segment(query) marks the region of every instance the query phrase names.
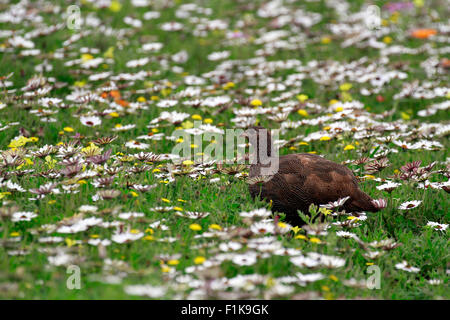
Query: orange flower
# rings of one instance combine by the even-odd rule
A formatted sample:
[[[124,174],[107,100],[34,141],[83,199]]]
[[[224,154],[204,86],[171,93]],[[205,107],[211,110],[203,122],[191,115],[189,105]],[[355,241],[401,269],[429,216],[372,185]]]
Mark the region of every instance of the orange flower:
[[[117,103],[123,107],[127,107],[129,106],[129,102],[126,101],[121,99],[117,99],[119,100],[115,100],[116,102]]]
[[[437,31],[434,29],[417,29],[413,31],[412,30],[411,36],[418,39],[425,39],[429,38],[429,37],[437,34]]]
[[[109,92],[110,96],[116,99],[120,98],[121,96],[120,92],[116,90],[113,90]]]
[[[448,68],[446,69],[450,68],[450,59],[444,58],[440,61],[440,65],[444,68]]]

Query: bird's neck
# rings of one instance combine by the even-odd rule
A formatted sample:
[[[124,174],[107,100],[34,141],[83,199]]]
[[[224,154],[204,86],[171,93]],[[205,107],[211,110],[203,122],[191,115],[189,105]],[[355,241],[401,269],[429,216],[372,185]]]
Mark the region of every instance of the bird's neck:
[[[261,175],[262,172],[266,172],[268,168],[273,166],[274,162],[273,156],[274,154],[273,146],[271,142],[271,137],[267,135],[267,138],[259,139],[257,141],[256,146],[253,150],[250,157],[251,171],[254,175]]]

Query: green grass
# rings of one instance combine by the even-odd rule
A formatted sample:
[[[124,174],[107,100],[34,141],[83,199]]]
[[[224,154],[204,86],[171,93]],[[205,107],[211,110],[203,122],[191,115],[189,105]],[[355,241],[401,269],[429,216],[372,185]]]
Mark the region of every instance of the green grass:
[[[163,111],[177,111],[212,119],[212,125],[233,129],[233,110],[243,107],[234,101],[227,110],[217,114],[218,108],[184,106],[182,102],[192,98],[177,98],[176,94],[187,87],[183,79],[188,75],[200,76],[215,69],[221,61],[208,61],[207,56],[212,52],[229,50],[229,60],[242,60],[244,65],[253,67],[247,63],[263,45],[255,43],[255,39],[271,30],[270,19],[258,17],[257,10],[263,1],[255,1],[247,8],[244,1],[198,1],[199,6],[212,8],[211,16],[190,14],[211,19],[221,19],[228,22],[228,30],[209,31],[205,37],[194,36],[192,32],[198,24],[175,16],[181,1],[175,1],[175,6],[163,9],[159,19],[143,20],[144,11],[157,10],[153,7],[135,8],[127,1],[117,13],[107,8],[99,9],[82,0],[80,4],[82,15],[93,14],[106,26],[114,30],[113,35],[106,35],[98,27],[82,26],[81,32],[91,30],[91,34],[65,48],[62,60],[52,56],[75,31],[64,28],[48,35],[31,39],[40,52],[39,56],[19,57],[20,49],[0,53],[0,77],[12,72],[13,92],[0,91],[0,101],[7,106],[0,110],[0,127],[15,122],[20,123],[0,132],[0,149],[6,152],[12,139],[20,135],[19,129],[24,128],[39,141],[27,143],[24,147],[31,162],[19,168],[35,171],[16,177],[17,166],[0,168],[0,176],[19,184],[28,192],[9,192],[6,186],[0,187],[0,299],[130,299],[143,297],[126,294],[124,288],[129,285],[144,284],[168,287],[162,299],[185,298],[195,289],[186,284],[177,284],[175,280],[201,256],[210,261],[220,253],[219,244],[231,241],[227,236],[209,238],[195,237],[209,231],[211,225],[216,224],[226,231],[236,228],[248,229],[249,225],[238,213],[271,206],[267,202],[251,199],[245,178],[219,173],[208,174],[194,179],[184,175],[176,176],[174,182],[162,183],[157,169],[164,171],[169,162],[147,163],[150,169],[134,174],[129,168],[144,166],[143,162],[133,159],[121,162],[120,158],[141,151],[125,147],[125,143],[149,132],[147,125]],[[376,189],[381,183],[368,178],[359,184],[373,199],[384,198],[388,200],[388,207],[378,213],[369,213],[359,227],[348,230],[365,242],[392,239],[401,245],[376,259],[365,258],[365,249],[354,240],[337,237],[338,226],[331,226],[326,236],[295,237],[305,234],[305,230],[274,235],[283,247],[300,249],[303,254],[314,252],[345,258],[345,266],[338,268],[299,268],[289,261],[289,257],[270,254],[249,266],[240,266],[227,260],[208,271],[212,278],[257,274],[267,277],[253,288],[235,290],[248,293],[246,297],[290,299],[297,294],[315,292],[322,298],[433,299],[448,299],[448,231],[437,231],[425,227],[428,221],[449,224],[449,195],[442,189],[418,189],[418,181],[405,181],[391,177],[406,163],[421,160],[423,166],[438,161],[429,180],[433,182],[448,181],[448,131],[442,135],[421,136],[414,132],[411,142],[424,138],[442,143],[443,147],[436,150],[405,150],[390,142],[384,146],[399,152],[387,154],[391,166],[373,176],[403,183],[390,194]],[[412,132],[425,122],[448,125],[450,118],[447,109],[425,118],[417,116],[417,112],[435,103],[448,101],[449,95],[432,99],[394,98],[406,83],[434,81],[435,86],[448,87],[448,72],[429,80],[420,63],[431,56],[425,52],[415,55],[390,55],[386,68],[393,71],[397,62],[405,63],[406,80],[394,79],[382,87],[383,103],[377,100],[377,94],[366,96],[360,94],[360,88],[371,88],[369,83],[353,83],[349,93],[353,101],[360,101],[371,120],[382,112],[394,110],[393,114],[376,121],[403,124]],[[113,156],[106,164],[119,163],[122,168],[116,175],[111,189],[121,190],[121,196],[111,200],[92,201],[98,189],[92,184],[93,177],[71,182],[66,176],[52,180],[39,174],[52,168],[49,161],[32,156],[30,152],[44,146],[70,141],[76,132],[82,135],[81,145],[86,148],[93,139],[117,134],[117,140],[103,147],[103,152],[111,148]],[[338,61],[343,65],[366,56],[370,62],[380,59],[380,50],[372,48],[340,47],[344,37],[331,34],[327,25],[340,22],[340,16],[323,1],[303,3],[299,1],[288,6],[322,14],[322,20],[311,28],[302,47],[294,50],[278,49],[266,57],[267,61],[301,60],[303,67],[310,61]],[[143,96],[148,110],[118,111],[118,117],[102,116],[102,125],[92,128],[83,125],[76,116],[87,114],[90,106],[99,113],[111,108],[112,99],[107,103],[76,104],[65,99],[67,95],[80,87],[94,92],[110,80],[88,81],[89,74],[109,71],[114,75],[142,71],[154,72],[143,81],[117,81],[122,99],[133,103]],[[75,234],[46,233],[41,226],[58,224],[78,213],[78,207],[88,204],[98,206],[97,214],[84,214],[99,217],[107,222],[122,221],[126,227],[145,233],[146,237],[126,244],[112,243],[103,250],[86,243],[90,238],[111,239],[114,229],[96,226]],[[280,154],[314,152],[336,162],[369,157],[377,144],[374,138],[356,139],[349,132],[337,135],[329,141],[312,141],[307,145],[281,148]],[[426,7],[400,13],[397,24],[390,21],[392,44],[416,49],[427,42],[436,48],[443,48],[448,44],[431,39],[421,40],[408,37],[409,29],[428,26],[431,9],[440,16],[435,21],[445,23],[446,7],[439,1],[427,1]],[[29,111],[42,108],[37,99],[23,99],[21,89],[36,72],[35,67],[46,59],[54,70],[43,74],[67,85],[53,90],[46,96],[64,99],[70,108],[50,107],[57,122],[45,123]],[[296,121],[328,115],[329,100],[345,98],[338,86],[347,81],[332,81],[325,87],[306,75],[301,87],[289,87],[285,91],[297,94],[307,94],[310,101],[323,107],[319,113],[303,105],[310,115],[305,118],[294,111],[287,120]],[[226,94],[233,98],[263,99],[263,107],[276,107],[280,104],[271,100],[283,92],[247,94],[246,89],[256,89],[251,79],[237,79],[238,69],[234,68],[227,78],[236,85],[227,91],[218,86],[209,89],[214,79],[208,79],[199,98]],[[48,260],[58,249],[70,254],[81,269],[81,290],[67,289],[67,264],[53,267]],[[113,63],[104,62],[97,68],[86,70],[76,66],[67,67],[65,62],[81,58],[81,48],[99,49],[93,58],[102,57],[112,46],[114,50]],[[279,277],[293,276],[297,273],[323,273],[324,279],[303,286],[293,285],[293,293],[275,295]],[[30,200],[34,195],[27,191],[52,181],[78,185],[78,193],[51,194],[37,201]],[[372,264],[381,269],[381,289],[351,288],[343,283],[349,279],[364,280],[368,278],[367,269]],[[302,125],[287,131],[279,137],[286,140],[322,130],[333,121],[318,125]],[[206,219],[192,220],[176,215],[176,209],[162,214],[150,209],[158,206],[174,206],[183,211],[210,212]],[[144,151],[159,154],[170,153],[176,142],[164,139],[160,141],[143,141],[151,146]],[[226,32],[240,29],[250,39],[243,45],[226,45]],[[29,32],[36,29],[37,22],[22,22],[17,24],[0,23],[0,29]],[[16,211],[33,211],[39,215],[30,221],[12,222],[10,214]],[[46,25],[66,22],[61,14],[52,14],[37,7]],[[259,79],[273,78],[282,83],[289,74],[299,73],[294,68],[278,70]],[[158,186],[147,192],[133,194],[125,185],[129,182]],[[181,31],[165,32],[159,28],[166,21],[182,21],[186,27]],[[164,44],[160,52],[146,53],[139,49],[147,42],[160,42]],[[155,99],[179,99],[180,103],[168,109],[157,108]],[[188,62],[181,64],[171,62],[171,55],[186,49],[189,55]],[[411,200],[422,200],[420,207],[407,211],[398,210],[399,204]],[[126,68],[127,61],[147,57],[152,60],[143,67]],[[416,274],[397,269],[395,265],[403,260],[420,269]],[[144,217],[121,221],[116,215],[121,212],[143,212]],[[163,121],[156,132],[170,136],[177,126]],[[257,115],[258,122],[268,128],[279,128],[279,124],[263,115]],[[97,280],[110,274],[122,276],[119,284],[110,284]],[[122,22],[126,16],[141,19],[142,27],[134,28]],[[40,243],[38,238],[60,235],[64,240],[55,244]],[[238,235],[231,239],[244,245],[238,253],[246,253],[248,238]],[[117,125],[136,124],[135,128],[117,133],[111,130]],[[148,227],[164,218],[169,230]],[[364,1],[351,1],[350,12],[357,12]],[[291,37],[304,34],[304,30],[293,32],[288,24],[281,29],[289,31]],[[190,273],[193,278],[203,280],[208,276],[203,271]],[[59,158],[53,156],[55,171],[65,168]],[[161,255],[171,256],[178,264],[162,263]],[[0,38],[0,48],[10,48],[8,37]],[[348,165],[359,176],[365,176],[360,166]],[[239,29],[236,23],[243,18],[252,23]],[[220,289],[204,298],[223,297]],[[176,65],[183,67],[183,73],[175,73],[170,68]],[[190,230],[191,223],[199,223],[202,231]],[[348,219],[328,216],[328,223]],[[126,27],[127,36],[118,38],[117,33]],[[12,4],[0,4],[0,12],[9,9]],[[434,286],[427,282],[437,278],[443,282]],[[26,255],[10,255],[16,250],[25,250]],[[353,144],[356,150],[344,151],[344,146]],[[382,10],[384,19],[393,20],[386,10]],[[108,270],[107,258],[117,263]],[[67,3],[61,1],[58,6],[65,12]],[[325,37],[332,37],[329,44],[320,42]],[[162,60],[168,61],[170,69],[163,68]],[[219,182],[211,183],[210,178],[220,178]],[[381,7],[387,1],[375,1]],[[64,131],[65,126],[72,128],[73,132]],[[161,241],[173,237],[173,242]],[[356,122],[344,118],[351,125]],[[91,164],[85,170],[95,169]]]

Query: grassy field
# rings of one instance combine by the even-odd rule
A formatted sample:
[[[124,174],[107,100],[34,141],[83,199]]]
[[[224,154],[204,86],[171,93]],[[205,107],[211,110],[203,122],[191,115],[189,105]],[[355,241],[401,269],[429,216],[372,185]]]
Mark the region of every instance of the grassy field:
[[[248,299],[449,299],[448,281],[449,267],[449,150],[450,117],[448,4],[445,0],[392,3],[385,1],[239,1],[221,0],[188,2],[180,1],[38,1],[29,3],[6,0],[0,3],[0,299]],[[270,203],[250,198],[246,167],[185,160],[177,165],[170,160],[173,149],[181,140],[172,135],[177,130],[221,133],[224,129],[245,128],[257,124],[279,131],[279,154],[311,152],[348,166],[359,179],[361,188],[374,199],[387,199],[387,208],[376,213],[351,213],[336,209],[317,209],[324,220],[299,226],[290,226],[282,214],[269,214]],[[205,149],[192,143],[192,153],[199,156]]]

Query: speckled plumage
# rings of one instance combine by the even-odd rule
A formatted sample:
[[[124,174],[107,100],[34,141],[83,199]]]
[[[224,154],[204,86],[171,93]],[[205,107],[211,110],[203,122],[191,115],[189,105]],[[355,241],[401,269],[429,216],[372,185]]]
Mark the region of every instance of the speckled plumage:
[[[263,183],[256,183],[249,186],[250,194],[254,197],[260,197],[268,200],[272,200],[272,211],[282,212],[286,214],[288,221],[298,224],[302,223],[299,218],[297,210],[307,213],[310,204],[326,204],[344,197],[351,196],[344,205],[344,209],[348,211],[378,211],[369,196],[359,189],[356,178],[352,172],[346,167],[342,165],[328,160],[316,155],[308,154],[292,154],[279,157],[279,169],[273,176],[271,180]],[[261,164],[255,163],[250,166],[249,178],[260,176]],[[268,139],[270,144],[270,133]]]

